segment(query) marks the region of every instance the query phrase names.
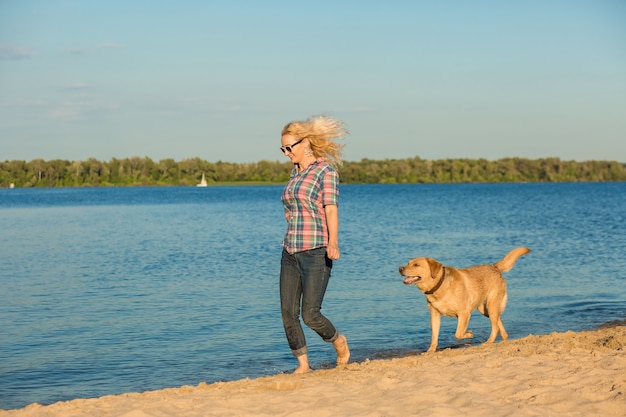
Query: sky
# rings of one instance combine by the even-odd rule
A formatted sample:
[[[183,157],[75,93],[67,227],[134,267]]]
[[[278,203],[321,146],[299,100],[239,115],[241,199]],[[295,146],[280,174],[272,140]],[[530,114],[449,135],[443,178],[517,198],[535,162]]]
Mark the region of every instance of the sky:
[[[322,113],[343,120],[351,133],[344,141],[344,160],[483,158],[494,160],[507,157],[626,161],[626,0],[459,0],[423,1],[318,0],[313,2],[237,0],[106,0],[0,0],[0,160],[76,160],[148,157],[154,160],[198,158],[211,162],[288,161],[279,150],[281,130],[286,123]]]

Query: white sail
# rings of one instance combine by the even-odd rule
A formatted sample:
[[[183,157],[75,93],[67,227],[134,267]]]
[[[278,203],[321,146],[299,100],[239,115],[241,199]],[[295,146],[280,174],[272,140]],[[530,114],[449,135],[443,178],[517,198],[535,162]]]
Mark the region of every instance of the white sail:
[[[205,174],[203,172],[201,181],[198,185],[197,183],[197,187],[207,187],[207,182],[205,178]]]

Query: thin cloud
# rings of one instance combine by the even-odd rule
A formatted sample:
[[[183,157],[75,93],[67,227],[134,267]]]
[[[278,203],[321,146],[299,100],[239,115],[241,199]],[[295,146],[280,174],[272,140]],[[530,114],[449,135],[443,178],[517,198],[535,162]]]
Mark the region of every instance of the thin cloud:
[[[84,55],[88,53],[90,49],[86,48],[70,48],[72,49],[67,49],[63,51],[66,53],[72,55]]]
[[[43,99],[39,98],[31,99],[33,98],[15,98],[5,103],[1,106],[12,108],[36,108],[41,107],[46,105],[46,103]]]
[[[120,44],[107,42],[103,43],[90,47],[78,47],[66,49],[63,50],[64,53],[72,55],[85,55],[93,52],[98,50],[107,49],[116,49],[121,48]]]
[[[62,90],[69,91],[74,91],[85,90],[89,88],[89,85],[88,85],[84,83],[72,83],[74,84],[69,84],[62,87]]]
[[[67,95],[64,100],[51,108],[46,112],[47,116],[53,119],[66,122],[79,120],[83,120],[89,117],[97,117],[105,112],[115,111],[119,109],[119,105],[115,103],[109,103],[101,101],[97,96],[84,92],[80,91]]]
[[[369,113],[376,112],[378,109],[374,107],[364,105],[362,106],[357,106],[341,108],[336,109],[337,112],[346,113]]]
[[[13,60],[28,59],[33,58],[34,54],[31,50],[21,47],[17,46],[0,44],[0,60]]]
[[[114,49],[121,48],[121,46],[120,44],[112,43],[102,43],[95,48],[100,49]]]

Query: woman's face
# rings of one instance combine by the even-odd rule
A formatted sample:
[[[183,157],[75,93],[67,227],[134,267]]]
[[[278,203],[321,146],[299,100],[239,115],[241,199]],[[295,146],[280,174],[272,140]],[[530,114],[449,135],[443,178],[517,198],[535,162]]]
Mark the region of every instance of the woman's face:
[[[282,146],[281,147],[282,152],[287,156],[288,156],[293,163],[300,163],[304,155],[304,151],[305,147],[302,142],[305,138],[298,139],[295,135],[287,134],[281,137],[281,142]]]

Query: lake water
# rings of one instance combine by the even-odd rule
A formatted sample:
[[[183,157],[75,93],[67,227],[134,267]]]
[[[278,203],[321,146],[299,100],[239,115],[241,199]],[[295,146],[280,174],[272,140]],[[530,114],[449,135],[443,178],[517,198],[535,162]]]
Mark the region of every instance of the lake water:
[[[18,408],[34,402],[46,404],[64,400],[264,376],[291,371],[296,365],[283,334],[278,295],[280,244],[285,228],[280,196],[282,186],[234,187],[163,187],[52,189],[0,189],[0,409]],[[533,252],[521,258],[507,276],[509,304],[502,318],[511,338],[557,331],[592,329],[606,322],[626,319],[626,183],[554,183],[544,184],[342,185],[340,201],[340,245],[343,257],[335,264],[323,311],[349,337],[353,361],[410,355],[425,351],[430,342],[429,318],[424,297],[415,286],[404,286],[396,269],[412,257],[427,256],[456,267],[496,262],[515,246],[529,246]],[[456,319],[443,318],[439,348],[453,347],[485,341],[489,334],[489,321],[476,313],[469,324],[475,335],[473,341],[459,342],[453,337]],[[333,367],[334,350],[306,328],[313,368]]]

